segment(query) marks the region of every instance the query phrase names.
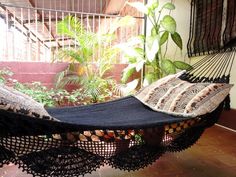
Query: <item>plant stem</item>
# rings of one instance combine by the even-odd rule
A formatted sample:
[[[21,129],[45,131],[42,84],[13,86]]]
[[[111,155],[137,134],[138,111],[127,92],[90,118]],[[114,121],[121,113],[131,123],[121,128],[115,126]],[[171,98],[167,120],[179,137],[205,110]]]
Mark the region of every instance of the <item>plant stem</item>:
[[[162,11],[162,8],[159,12],[159,13],[156,23],[157,25],[159,22]]]

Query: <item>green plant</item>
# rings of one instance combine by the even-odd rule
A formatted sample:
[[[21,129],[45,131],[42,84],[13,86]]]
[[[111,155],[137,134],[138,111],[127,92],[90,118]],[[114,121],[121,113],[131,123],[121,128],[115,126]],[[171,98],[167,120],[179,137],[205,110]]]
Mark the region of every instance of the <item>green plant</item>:
[[[8,68],[4,68],[0,70],[0,84],[2,84],[3,82],[3,84],[7,82],[6,76],[7,77],[11,77],[14,73],[10,70]]]
[[[41,103],[45,106],[47,107],[51,107],[55,106],[54,100],[52,99],[53,91],[54,90],[48,91],[46,87],[44,86],[39,82],[35,82],[31,84],[23,84],[17,81],[15,81],[14,86],[15,89],[30,96],[37,101]]]
[[[15,89],[30,96],[35,100],[41,103],[46,107],[53,107],[62,106],[67,105],[65,106],[72,105],[78,105],[85,104],[83,103],[86,98],[86,96],[82,94],[82,90],[81,89],[77,89],[70,92],[64,89],[52,89],[54,88],[49,89],[41,84],[40,82],[27,83],[21,83],[15,80],[13,85]]]
[[[61,50],[59,54],[59,58],[67,61],[71,62],[68,68],[64,71],[58,74],[56,80],[56,88],[62,88],[66,85],[71,84],[76,84],[81,86],[83,94],[87,96],[87,101],[92,103],[103,101],[110,96],[115,82],[111,77],[107,77],[106,75],[112,68],[117,56],[118,50],[116,47],[110,46],[115,37],[113,34],[116,29],[122,26],[124,26],[130,17],[124,18],[116,21],[110,30],[106,34],[96,33],[93,32],[89,29],[85,29],[78,19],[72,16],[68,16],[58,23],[58,33],[69,37],[75,39],[79,47],[71,49],[67,49]]]
[[[143,3],[139,2],[127,3],[131,6],[135,8],[139,11],[145,14],[147,18],[151,25],[151,29],[150,34],[145,37],[142,35],[131,39],[125,44],[119,46],[124,52],[129,64],[127,68],[124,69],[122,80],[123,82],[127,82],[128,78],[136,71],[138,72],[141,71],[145,64],[145,74],[144,83],[149,84],[158,79],[164,76],[169,74],[176,73],[177,69],[183,70],[187,70],[192,69],[190,65],[182,61],[173,61],[166,57],[166,51],[162,52],[164,44],[168,45],[167,43],[169,36],[181,51],[183,47],[181,36],[176,31],[176,22],[174,18],[170,15],[164,15],[162,14],[165,9],[170,11],[175,9],[175,5],[169,2],[160,7],[158,0],[149,0],[148,4],[144,5]]]
[[[6,68],[4,68],[0,70],[0,80],[4,81],[3,84],[9,85],[13,87],[17,90],[30,96],[35,100],[41,103],[46,107],[52,107],[74,105],[79,105],[84,104],[84,100],[87,100],[86,95],[84,95],[82,90],[80,89],[76,89],[70,92],[64,89],[55,89],[53,88],[49,89],[43,85],[42,84],[41,82],[23,83],[11,78],[12,77],[14,73],[10,70]]]

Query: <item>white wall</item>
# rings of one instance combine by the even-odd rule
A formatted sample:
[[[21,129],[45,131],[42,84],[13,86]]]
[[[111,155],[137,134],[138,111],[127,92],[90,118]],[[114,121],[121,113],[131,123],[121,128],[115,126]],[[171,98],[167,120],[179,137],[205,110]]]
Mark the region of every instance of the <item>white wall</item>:
[[[231,73],[230,81],[231,81],[230,83],[234,84],[234,86],[231,90],[231,96],[230,94],[231,100],[231,107],[235,109],[236,109],[236,59],[233,60],[235,60],[233,66]]]
[[[190,15],[190,10],[191,6],[190,5],[191,1],[189,0],[172,0],[176,7],[176,9],[171,12],[171,15],[175,18],[177,25],[177,32],[181,35],[183,42],[183,49],[182,54],[180,51],[173,43],[170,38],[168,44],[167,57],[172,59],[179,60],[183,60],[192,64],[199,60],[201,57],[188,58],[187,53],[187,44],[189,35]],[[235,109],[236,109],[236,61],[234,61],[234,64],[231,72],[231,76],[230,80],[232,84],[235,84],[231,91],[231,107]],[[160,4],[166,3],[167,2],[171,2],[171,0],[160,0]]]
[[[170,15],[174,17],[176,21],[177,25],[177,32],[180,34],[183,41],[183,48],[182,53],[180,50],[173,42],[169,37],[167,54],[166,56],[171,59],[182,60],[186,60],[184,61],[189,62],[189,59],[187,55],[187,45],[189,34],[190,14],[190,2],[187,0],[172,0],[176,7],[176,9],[172,11]],[[160,5],[164,4],[167,2],[171,2],[171,0],[160,0]],[[169,13],[168,9],[164,12]],[[163,50],[164,52],[165,50],[165,45]]]

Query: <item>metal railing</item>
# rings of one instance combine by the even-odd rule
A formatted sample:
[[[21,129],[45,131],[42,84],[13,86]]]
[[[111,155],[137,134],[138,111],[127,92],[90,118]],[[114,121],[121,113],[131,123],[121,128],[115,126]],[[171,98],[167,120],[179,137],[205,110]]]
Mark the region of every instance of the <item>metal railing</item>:
[[[86,30],[90,30],[95,33],[111,28],[112,24],[115,20],[123,17],[125,15],[115,14],[115,15],[110,11],[105,12],[108,5],[107,0],[96,0],[91,4],[92,0],[85,1],[85,0],[70,1],[70,7],[67,7],[65,0],[54,1],[50,0],[49,7],[45,8],[46,1],[38,1],[36,0],[33,8],[31,3],[31,6],[6,4],[1,1],[0,6],[0,61],[32,61],[49,62],[56,59],[59,51],[66,48],[77,48],[79,46],[75,39],[67,36],[58,34],[58,23],[67,16],[73,16],[79,20]],[[136,13],[126,15],[133,15],[136,20],[135,26],[121,27],[115,32],[116,36],[116,43],[124,42],[129,38],[143,33],[143,19],[142,14],[135,12]],[[121,62],[120,54],[117,59],[117,62]],[[95,2],[100,5],[94,5]]]

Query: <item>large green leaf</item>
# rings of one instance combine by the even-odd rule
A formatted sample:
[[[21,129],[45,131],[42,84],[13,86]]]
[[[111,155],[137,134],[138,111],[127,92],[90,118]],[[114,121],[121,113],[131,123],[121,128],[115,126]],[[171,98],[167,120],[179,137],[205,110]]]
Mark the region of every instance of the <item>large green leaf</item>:
[[[131,50],[128,50],[124,51],[124,58],[128,60],[129,63],[139,65],[141,65],[141,63],[139,64],[140,60],[141,61],[145,62],[144,57],[144,52],[143,48],[138,48],[140,47],[133,48],[130,47],[126,48]],[[138,66],[136,66],[136,70],[139,70],[138,68],[140,67]],[[128,52],[129,51],[131,52]]]
[[[155,26],[153,26],[151,30],[151,36],[153,36],[153,37],[157,35],[157,31]]]
[[[116,45],[116,49],[117,48],[122,51],[125,55],[127,57],[140,57],[141,54],[140,53],[141,51],[137,48],[133,48],[135,47],[130,46],[126,43],[122,44]],[[143,54],[142,55],[143,57]]]
[[[133,57],[126,55],[123,57],[127,59],[129,63],[133,64],[137,62],[137,58],[135,57]]]
[[[151,36],[150,35],[148,39],[147,37],[148,40],[147,41],[146,50],[146,54],[148,61],[152,62],[155,58],[156,55],[159,50],[159,44],[158,39]]]
[[[75,37],[74,33],[70,30],[69,29],[69,22],[65,19],[62,21],[58,22],[57,27],[57,33],[60,34],[61,34],[72,37],[73,39]]]
[[[155,0],[149,0],[147,5],[146,6],[148,9],[148,13],[149,15],[155,12],[155,9],[157,9],[159,5],[159,2]]]
[[[136,65],[136,71],[138,72],[142,69],[145,62],[145,60],[141,60],[137,62]]]
[[[122,75],[121,81],[122,83],[126,83],[129,78],[135,71],[135,66],[134,65],[130,65],[124,69]]]
[[[182,39],[180,35],[176,32],[172,34],[171,33],[171,37],[172,39],[178,47],[182,50],[182,45],[183,47],[182,40]]]
[[[148,9],[143,3],[139,2],[128,2],[127,4],[135,8],[139,11],[145,14],[148,14]]]
[[[75,50],[63,49],[65,50],[59,50],[59,52],[57,54],[57,59],[63,60],[66,61],[76,61],[80,63],[84,63],[85,61],[83,57],[82,58],[82,54]]]
[[[173,74],[176,73],[176,68],[172,61],[167,59],[163,59],[165,60],[162,60],[161,67],[163,73],[167,75],[169,74]]]
[[[161,23],[160,21],[162,27],[167,31],[173,34],[175,33],[176,29],[176,22],[173,17],[172,17],[169,15],[165,15],[161,21]]]
[[[139,82],[139,79],[136,79],[126,84],[125,91],[125,95],[131,94],[137,87]]]
[[[160,45],[162,45],[167,41],[169,34],[168,30],[167,32],[166,30],[162,35],[160,39]]]
[[[67,16],[62,20],[58,22],[57,27],[57,32],[58,34],[62,34],[73,38],[76,38],[77,35],[80,35],[84,33],[85,31],[83,26],[78,19],[74,17],[69,15],[70,16]]]
[[[169,2],[165,4],[164,3],[163,8],[170,10],[174,10],[175,9],[175,5]]]
[[[146,73],[145,75],[145,79],[149,82],[147,83],[151,83],[151,82],[153,79],[153,75],[149,73]]]
[[[192,69],[192,66],[182,61],[174,61],[173,63],[177,69],[184,70],[188,70]]]
[[[156,80],[157,78],[157,73],[153,72],[150,72],[145,74],[144,83],[143,81],[144,86],[146,86],[150,84]]]
[[[144,49],[140,47],[136,47],[134,48],[137,53],[141,56],[145,55],[144,54]]]

